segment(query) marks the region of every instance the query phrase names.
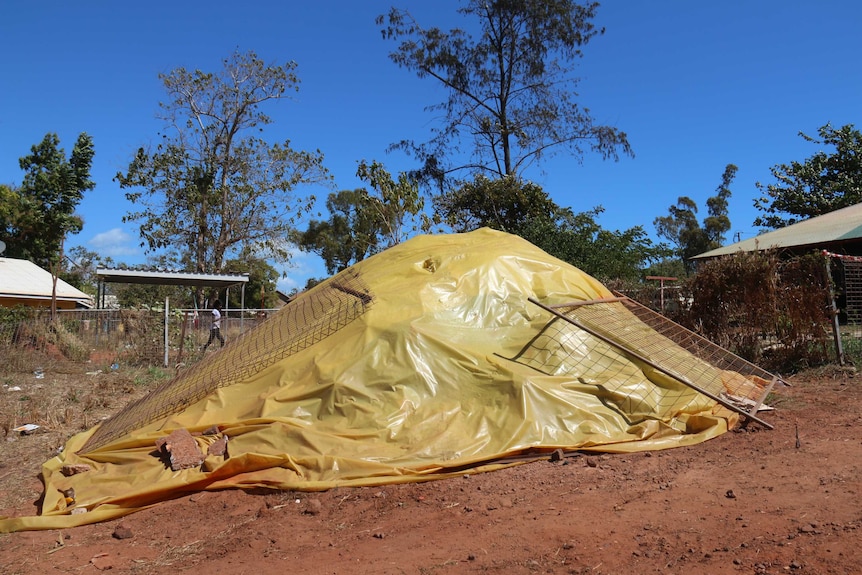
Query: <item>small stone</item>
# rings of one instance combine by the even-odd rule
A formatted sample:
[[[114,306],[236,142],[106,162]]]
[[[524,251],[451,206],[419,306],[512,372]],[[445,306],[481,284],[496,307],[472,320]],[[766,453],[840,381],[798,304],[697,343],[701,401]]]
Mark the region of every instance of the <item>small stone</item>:
[[[213,456],[225,456],[227,450],[228,436],[223,435],[217,440],[208,446],[208,455]]]
[[[65,476],[69,476],[90,471],[91,470],[91,466],[87,464],[66,464],[61,467],[61,473]]]
[[[114,567],[112,558],[106,553],[101,553],[90,559],[90,563],[97,569],[101,571],[111,570]]]
[[[309,499],[306,501],[306,505],[303,513],[314,516],[320,514],[323,508],[323,506],[319,499]]]
[[[112,533],[112,537],[119,540],[131,538],[133,537],[132,531],[128,528],[122,525],[118,525]]]

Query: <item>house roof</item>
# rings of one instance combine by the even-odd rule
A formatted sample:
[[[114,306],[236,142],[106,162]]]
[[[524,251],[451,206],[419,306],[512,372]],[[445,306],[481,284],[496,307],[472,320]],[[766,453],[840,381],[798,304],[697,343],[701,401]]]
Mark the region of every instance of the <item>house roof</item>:
[[[862,240],[862,202],[819,216],[815,217],[732,244],[725,246],[695,256],[691,259],[703,259],[733,254],[741,251],[746,252],[778,248],[829,247],[833,249],[843,243]]]
[[[53,281],[51,273],[46,270],[27,260],[0,257],[0,298],[12,298],[22,300],[48,300],[52,299]],[[62,280],[58,278],[56,286],[56,297],[58,301],[68,301],[86,307],[93,307],[93,298]]]

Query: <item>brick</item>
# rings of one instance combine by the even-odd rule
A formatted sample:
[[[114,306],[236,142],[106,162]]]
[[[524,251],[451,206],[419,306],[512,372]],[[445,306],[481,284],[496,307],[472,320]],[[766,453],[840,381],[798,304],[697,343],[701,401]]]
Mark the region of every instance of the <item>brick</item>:
[[[198,467],[203,463],[204,459],[203,454],[191,434],[186,429],[179,429],[172,432],[169,436],[156,440],[156,446],[164,453],[169,456],[171,469],[175,471],[183,469]]]
[[[208,450],[208,455],[219,456],[225,456],[227,449],[228,438],[226,435],[222,435],[220,438],[213,443],[209,445]]]

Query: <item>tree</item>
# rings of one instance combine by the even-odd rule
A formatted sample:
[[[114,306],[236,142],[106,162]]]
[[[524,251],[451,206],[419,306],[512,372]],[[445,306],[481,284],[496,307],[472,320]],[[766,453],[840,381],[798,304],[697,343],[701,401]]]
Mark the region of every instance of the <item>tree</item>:
[[[19,188],[8,185],[0,185],[0,239],[6,243],[6,249],[3,255],[25,259],[29,258],[31,240],[38,226],[39,213],[31,198],[26,197]]]
[[[82,246],[76,246],[68,250],[67,260],[70,264],[61,276],[63,280],[77,288],[92,295],[97,294],[98,280],[96,273],[97,269],[101,267],[113,267],[114,263],[111,257],[102,258],[98,253],[87,249]]]
[[[858,203],[862,200],[862,135],[851,123],[836,130],[828,123],[818,129],[819,139],[800,132],[800,136],[806,141],[814,144],[835,147],[834,154],[821,151],[801,162],[773,166],[770,170],[777,182],[767,185],[758,182],[757,187],[764,195],[754,201],[754,206],[764,213],[754,221],[754,225],[776,229]]]
[[[525,183],[513,176],[506,176],[496,179],[490,179],[478,173],[471,182],[465,182],[459,187],[442,193],[434,199],[436,211],[443,221],[456,232],[464,232],[483,227],[489,227],[519,235],[535,220],[554,220],[561,210],[540,187],[529,182]]]
[[[639,281],[643,274],[643,270],[651,262],[659,260],[667,255],[667,248],[662,244],[654,245],[640,225],[623,231],[603,229],[595,219],[605,210],[599,206],[589,211],[575,214],[569,209],[561,209],[554,220],[534,219],[522,232],[522,237],[554,256],[573,265],[604,282],[612,280]]]
[[[598,2],[579,4],[570,0],[468,0],[458,13],[477,22],[481,33],[477,40],[464,30],[455,29],[445,32],[437,28],[422,28],[408,12],[393,8],[388,14],[376,18],[385,38],[400,42],[390,58],[399,66],[415,72],[419,78],[434,78],[448,93],[447,100],[428,109],[443,112],[442,126],[434,130],[431,141],[419,145],[405,140],[393,146],[416,155],[424,165],[422,175],[442,180],[456,170],[499,176],[518,176],[545,156],[565,149],[579,160],[589,150],[617,160],[620,152],[632,155],[626,134],[612,127],[595,124],[589,110],[576,103],[578,78],[573,75],[575,61],[582,57],[581,48],[604,29],[597,30],[592,23]],[[446,164],[448,158],[458,153],[462,137],[473,141],[468,160],[460,164]]]
[[[293,239],[302,250],[315,253],[323,259],[329,274],[334,274],[378,251],[381,229],[379,221],[369,209],[366,201],[367,193],[361,189],[342,191],[330,194],[325,205],[331,215],[327,221],[311,220],[306,231],[296,233]]]
[[[679,196],[677,204],[669,207],[669,215],[655,218],[654,223],[658,235],[670,241],[675,247],[675,252],[678,258],[683,261],[687,273],[692,273],[694,264],[689,261],[692,257],[721,246],[725,238],[724,234],[730,229],[731,225],[727,212],[728,200],[731,195],[730,186],[738,169],[734,164],[728,164],[725,169],[715,195],[707,199],[708,216],[704,219],[702,227],[697,218],[697,203],[687,196]]]
[[[116,179],[127,192],[126,197],[140,209],[124,216],[124,221],[140,222],[140,235],[149,251],[175,248],[179,260],[188,268],[198,272],[217,272],[222,270],[226,257],[250,247],[268,252],[278,260],[289,261],[289,253],[283,240],[293,229],[296,218],[310,208],[313,198],[297,198],[293,192],[299,185],[329,181],[321,151],[307,152],[292,149],[289,142],[270,144],[257,135],[272,120],[259,109],[265,103],[281,99],[288,90],[298,90],[299,80],[294,72],[296,64],[292,62],[279,66],[268,66],[252,52],[243,54],[235,53],[224,61],[224,69],[217,74],[179,68],[161,77],[169,97],[169,102],[160,104],[168,131],[155,149],[139,149],[125,174],[118,173]]]
[[[93,142],[89,135],[81,133],[76,141],[71,156],[67,159],[56,134],[47,134],[40,143],[31,147],[31,153],[19,159],[19,166],[25,173],[21,187],[0,186],[0,237],[7,245],[6,256],[30,260],[43,267],[50,268],[56,267],[62,261],[62,246],[67,235],[80,232],[84,221],[74,213],[85,192],[93,189],[96,185],[90,178],[90,171],[94,154]]]
[[[278,271],[264,260],[256,257],[251,253],[244,253],[238,258],[225,261],[225,269],[237,274],[248,273],[248,281],[245,286],[245,296],[244,303],[246,308],[255,309],[266,309],[273,308],[278,300],[276,288],[279,275]],[[230,290],[224,301],[227,308],[238,309],[243,304],[241,288]]]
[[[552,255],[573,265],[603,280],[616,279],[638,279],[643,266],[667,254],[664,246],[654,246],[642,228],[638,226],[622,232],[605,230],[595,220],[604,210],[599,206],[590,211],[576,214],[571,209],[560,207],[537,185],[509,176],[493,180],[477,174],[474,180],[437,197],[435,203],[443,221],[460,233],[486,226],[520,236]]]
[[[293,235],[293,239],[301,249],[315,253],[322,257],[330,274],[340,271],[372,254],[401,242],[418,229],[428,229],[427,220],[420,215],[425,205],[417,183],[405,173],[400,173],[396,182],[382,164],[375,162],[360,161],[356,175],[371,186],[371,190],[361,188],[329,194],[326,205],[331,217],[326,221],[312,220],[306,230]]]
[[[414,178],[402,171],[396,182],[383,165],[377,162],[368,163],[363,160],[359,164],[356,175],[363,181],[368,182],[373,191],[363,190],[364,200],[380,227],[383,247],[388,248],[405,240],[411,232],[415,232],[421,229],[428,230],[429,222],[420,216],[424,206],[424,198],[420,195],[418,184]]]

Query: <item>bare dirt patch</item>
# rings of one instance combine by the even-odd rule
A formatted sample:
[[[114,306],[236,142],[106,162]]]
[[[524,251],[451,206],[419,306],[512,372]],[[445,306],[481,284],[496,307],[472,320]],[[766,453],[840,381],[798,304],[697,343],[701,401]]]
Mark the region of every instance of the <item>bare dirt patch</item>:
[[[829,574],[862,573],[862,503],[862,379],[839,370],[798,376],[771,398],[776,410],[762,416],[776,427],[771,432],[753,425],[696,446],[639,454],[580,454],[554,462],[543,460],[499,471],[428,483],[332,490],[319,493],[222,491],[185,496],[114,521],[71,529],[0,535],[0,574],[91,573],[107,570],[119,574],[231,573],[280,574],[287,572],[331,574],[559,573],[564,574],[674,573]],[[0,451],[0,515],[31,514],[41,489],[38,466],[76,429],[114,411],[143,391],[132,374],[117,374],[52,376],[52,391],[67,400],[41,399],[44,413],[70,412],[31,435],[8,434]],[[3,391],[3,419],[8,422],[9,396],[15,392]],[[78,401],[67,401],[70,387]]]

